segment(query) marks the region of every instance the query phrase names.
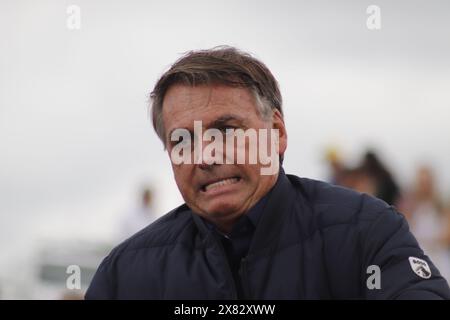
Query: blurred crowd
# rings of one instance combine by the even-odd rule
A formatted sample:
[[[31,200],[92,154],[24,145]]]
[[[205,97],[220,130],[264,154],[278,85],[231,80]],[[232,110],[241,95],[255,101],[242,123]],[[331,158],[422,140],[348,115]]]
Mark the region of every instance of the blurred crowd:
[[[411,230],[422,248],[435,264],[446,279],[450,281],[450,201],[438,191],[435,174],[432,167],[425,165],[416,168],[415,177],[411,186],[400,186],[396,180],[394,174],[390,172],[388,164],[384,163],[376,152],[370,150],[365,152],[357,164],[352,166],[347,164],[337,150],[331,148],[327,151],[326,159],[331,171],[330,181],[335,184],[343,186],[378,197],[396,208],[408,221]]]

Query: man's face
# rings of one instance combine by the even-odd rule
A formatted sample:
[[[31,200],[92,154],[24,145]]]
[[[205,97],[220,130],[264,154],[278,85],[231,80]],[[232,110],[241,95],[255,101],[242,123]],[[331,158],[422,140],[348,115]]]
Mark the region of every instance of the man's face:
[[[258,160],[256,164],[249,164],[247,159],[244,164],[237,164],[236,157],[233,164],[206,164],[205,162],[188,164],[184,163],[176,165],[172,161],[172,167],[177,185],[186,203],[193,211],[219,226],[222,230],[229,231],[234,221],[241,215],[246,212],[266,194],[276,182],[277,174],[271,175],[262,175],[260,170],[262,166]],[[171,131],[183,128],[190,131],[192,136],[194,131],[194,121],[201,121],[203,132],[212,128],[221,130],[225,136],[226,129],[259,129],[279,129],[279,153],[283,154],[286,148],[286,133],[283,121],[278,111],[268,120],[262,118],[257,108],[254,97],[247,89],[222,86],[201,86],[193,87],[181,85],[171,87],[166,93],[163,104],[163,119],[166,135],[165,139],[169,157],[177,141],[171,141]],[[211,142],[202,142],[202,137],[197,137],[200,141],[201,150]],[[248,153],[248,140],[245,147]],[[224,157],[228,156],[224,150]]]

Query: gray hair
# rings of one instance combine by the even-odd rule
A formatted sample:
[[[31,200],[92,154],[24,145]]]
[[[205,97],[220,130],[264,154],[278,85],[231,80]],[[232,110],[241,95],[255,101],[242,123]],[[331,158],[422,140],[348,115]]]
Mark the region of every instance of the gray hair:
[[[163,102],[165,94],[170,87],[177,84],[192,86],[205,85],[224,85],[232,87],[239,87],[248,88],[252,94],[261,116],[264,120],[269,120],[276,109],[283,115],[282,106],[282,99],[278,84],[276,80],[270,71],[264,64],[247,53],[241,51],[233,47],[225,46],[221,46],[206,50],[192,51],[187,53],[174,63],[159,79],[150,95],[153,126],[157,134],[162,141],[165,148],[165,130],[162,117]]]

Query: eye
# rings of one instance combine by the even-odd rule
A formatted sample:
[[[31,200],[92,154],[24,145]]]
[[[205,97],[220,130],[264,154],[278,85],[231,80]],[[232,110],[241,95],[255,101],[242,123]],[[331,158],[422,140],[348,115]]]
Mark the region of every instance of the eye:
[[[190,140],[182,137],[179,137],[177,140],[173,141],[170,142],[171,146],[173,147],[177,145],[181,146],[181,147],[192,144]]]
[[[221,132],[222,132],[226,134],[228,134],[235,130],[236,128],[237,130],[237,127],[230,125],[224,125],[218,128]]]

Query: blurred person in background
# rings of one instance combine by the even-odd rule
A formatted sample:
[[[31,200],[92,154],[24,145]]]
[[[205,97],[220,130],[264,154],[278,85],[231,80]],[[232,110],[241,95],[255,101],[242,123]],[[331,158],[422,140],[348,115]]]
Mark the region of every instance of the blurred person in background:
[[[373,177],[369,175],[366,171],[359,167],[354,168],[347,168],[342,171],[339,181],[339,185],[355,190],[362,193],[365,193],[372,196],[376,196],[377,192],[377,187],[376,182]]]
[[[363,157],[362,162],[360,166],[361,171],[368,177],[372,180],[375,185],[375,190],[374,195],[378,198],[382,199],[387,203],[391,205],[395,205],[399,199],[400,195],[400,189],[392,174],[387,168],[374,151],[367,151]]]
[[[414,235],[423,249],[433,260],[440,270],[443,276],[450,280],[450,259],[449,255],[450,235],[450,227],[449,210],[443,206],[443,202],[437,190],[434,175],[432,169],[427,166],[422,166],[417,169],[414,186],[404,197],[400,203],[399,208],[409,220],[411,230]]]
[[[342,157],[337,147],[331,146],[325,150],[325,159],[330,169],[328,181],[333,184],[339,185],[343,185],[343,180],[346,174],[346,167],[342,159]]]
[[[153,193],[150,187],[147,186],[142,188],[139,196],[139,200],[137,206],[128,211],[125,215],[121,220],[119,226],[119,235],[120,239],[124,239],[129,237],[135,233],[148,225],[154,221],[157,217],[154,212],[153,203]]]
[[[326,157],[331,173],[330,182],[339,185],[382,199],[389,204],[394,204],[398,199],[400,193],[398,187],[391,174],[381,162],[376,154],[371,151],[365,153],[359,165],[355,167],[350,167],[344,163],[336,148],[329,148],[326,153]]]

